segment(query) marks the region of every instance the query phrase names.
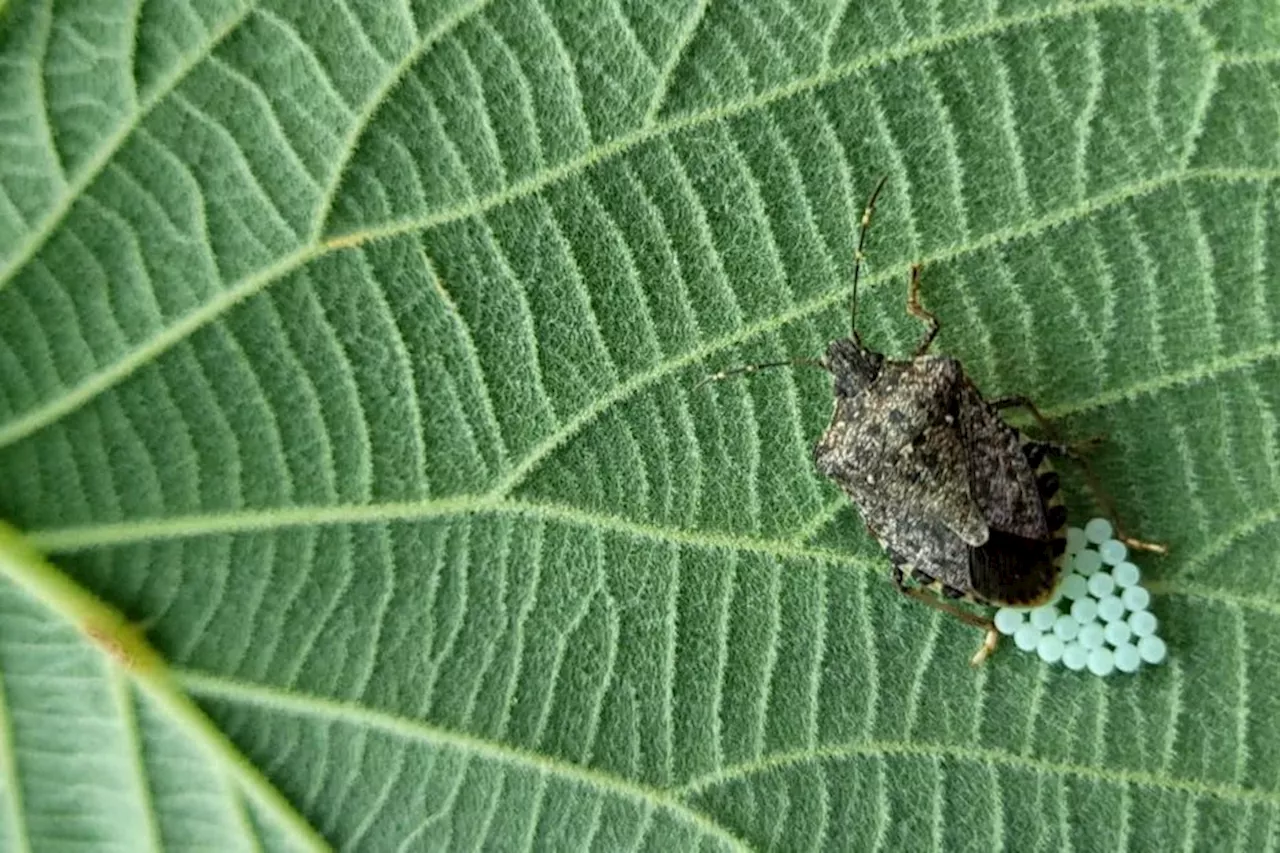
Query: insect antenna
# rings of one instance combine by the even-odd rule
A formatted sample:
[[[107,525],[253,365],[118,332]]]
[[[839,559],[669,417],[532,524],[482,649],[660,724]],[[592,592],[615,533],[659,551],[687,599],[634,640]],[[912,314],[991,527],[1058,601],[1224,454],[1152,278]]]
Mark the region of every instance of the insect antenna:
[[[705,385],[742,375],[751,374],[763,369],[779,367],[811,366],[826,370],[827,366],[821,360],[806,358],[794,358],[781,361],[746,365],[736,368],[722,371],[707,376],[694,385],[692,390],[696,391]]]
[[[880,178],[868,200],[862,216],[859,237],[855,257],[851,306],[851,336],[860,347],[861,341],[856,329],[857,291],[866,238],[877,198],[887,181],[887,175]],[[829,370],[828,365],[821,360],[806,358],[794,358],[780,361],[748,365],[715,373],[707,376],[695,384],[692,390],[697,390],[710,383],[720,381],[770,368],[792,366],[809,366]]]
[[[862,343],[856,328],[857,297],[861,263],[865,259],[864,250],[865,242],[878,196],[887,181],[887,175],[881,177],[869,198],[861,218],[860,232],[855,257],[851,303],[851,336],[860,347]]]

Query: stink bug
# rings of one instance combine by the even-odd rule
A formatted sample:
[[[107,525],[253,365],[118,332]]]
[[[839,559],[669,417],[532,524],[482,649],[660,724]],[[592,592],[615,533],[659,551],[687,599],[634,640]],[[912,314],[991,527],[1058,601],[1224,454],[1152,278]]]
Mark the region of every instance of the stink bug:
[[[940,326],[937,318],[920,305],[920,266],[912,267],[906,310],[926,324],[926,331],[910,360],[893,360],[864,346],[856,327],[857,289],[865,241],[876,201],[886,179],[880,179],[863,211],[853,273],[850,337],[830,342],[821,360],[801,359],[747,366],[714,374],[703,381],[716,381],[770,367],[803,364],[820,367],[832,375],[835,403],[831,421],[812,451],[817,470],[837,483],[852,499],[867,526],[891,558],[893,582],[901,592],[985,630],[987,636],[972,662],[978,665],[995,647],[998,635],[991,620],[960,608],[945,599],[962,599],[985,605],[1033,606],[1048,601],[1055,592],[1065,561],[1067,512],[1058,495],[1059,480],[1047,459],[1070,452],[1064,446],[1031,439],[1002,419],[1000,409],[1021,406],[1043,423],[1043,418],[1026,397],[985,400],[955,358],[927,354]]]

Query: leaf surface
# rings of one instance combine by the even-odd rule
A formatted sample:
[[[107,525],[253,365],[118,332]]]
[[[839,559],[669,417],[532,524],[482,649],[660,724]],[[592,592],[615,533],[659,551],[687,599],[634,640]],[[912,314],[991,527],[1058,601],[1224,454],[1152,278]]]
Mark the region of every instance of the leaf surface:
[[[770,849],[1272,849],[1280,838],[1280,578],[1274,570],[1279,537],[1280,17],[1262,0],[1207,2],[727,2],[171,0],[163,3],[0,1],[0,518],[0,693],[0,849]],[[922,330],[902,310],[909,263],[924,263],[924,300],[944,323],[937,349],[959,357],[987,395],[1027,393],[1073,437],[1108,436],[1094,464],[1132,529],[1170,544],[1171,557],[1143,560],[1172,660],[1135,677],[1085,678],[1006,649],[981,670],[967,667],[975,632],[900,599],[885,580],[887,562],[836,488],[814,474],[809,450],[830,412],[828,379],[798,368],[692,390],[708,371],[818,353],[848,328],[849,275],[864,197],[880,174],[890,176],[870,239],[858,324],[870,343],[906,355]],[[1077,519],[1096,510],[1077,476],[1065,471]]]

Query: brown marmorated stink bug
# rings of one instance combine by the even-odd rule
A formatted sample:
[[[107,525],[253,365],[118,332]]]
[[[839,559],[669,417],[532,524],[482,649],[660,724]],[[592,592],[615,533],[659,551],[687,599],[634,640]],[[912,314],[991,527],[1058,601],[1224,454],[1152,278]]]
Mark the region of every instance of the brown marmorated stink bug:
[[[1022,406],[1044,426],[1044,418],[1025,396],[985,400],[955,358],[927,354],[940,324],[919,302],[919,266],[912,266],[906,310],[927,325],[925,333],[910,360],[891,360],[863,345],[856,327],[857,288],[866,236],[877,198],[887,179],[880,179],[863,212],[854,266],[851,337],[831,341],[823,359],[795,359],[722,371],[703,381],[716,381],[770,367],[801,364],[821,367],[833,376],[835,403],[831,421],[812,451],[817,470],[837,483],[850,497],[893,564],[892,581],[901,592],[986,631],[986,638],[971,662],[979,665],[995,647],[999,635],[990,619],[955,606],[944,598],[997,606],[1034,606],[1051,600],[1064,570],[1067,512],[1058,495],[1059,479],[1048,463],[1049,457],[1073,453],[1064,445],[1032,439],[1003,420],[1000,409]]]

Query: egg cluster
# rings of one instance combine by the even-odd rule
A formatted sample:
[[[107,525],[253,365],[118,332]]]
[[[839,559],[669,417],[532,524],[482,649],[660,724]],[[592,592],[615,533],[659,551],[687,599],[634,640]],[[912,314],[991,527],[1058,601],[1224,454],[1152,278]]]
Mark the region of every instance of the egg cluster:
[[[1047,663],[1061,663],[1073,670],[1087,670],[1100,677],[1116,671],[1135,673],[1143,664],[1158,664],[1167,657],[1166,643],[1156,635],[1157,619],[1148,609],[1151,594],[1140,584],[1139,567],[1128,561],[1126,544],[1112,537],[1113,527],[1106,519],[1094,518],[1082,528],[1067,529],[1067,571],[1053,602],[1033,609],[1001,608],[995,615],[995,626],[1001,634],[1011,635],[1019,649],[1036,653]]]

